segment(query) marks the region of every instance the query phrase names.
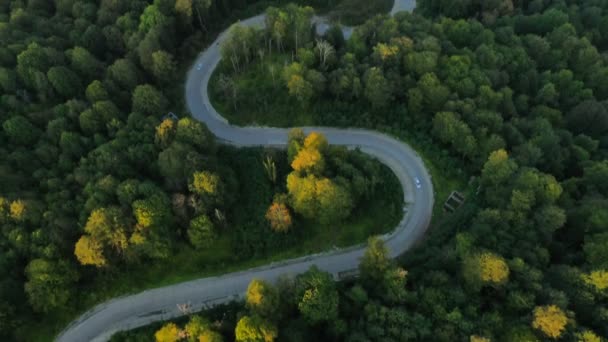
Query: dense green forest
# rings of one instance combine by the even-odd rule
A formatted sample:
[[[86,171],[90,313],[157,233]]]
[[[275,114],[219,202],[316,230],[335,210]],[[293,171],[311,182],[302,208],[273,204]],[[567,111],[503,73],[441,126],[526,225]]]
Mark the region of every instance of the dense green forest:
[[[434,224],[425,242],[394,264],[387,259],[381,243],[374,239],[362,264],[360,279],[335,285],[327,280],[328,275],[314,270],[274,287],[254,280],[244,305],[211,322],[203,318],[196,333],[190,333],[185,322],[125,334],[115,340],[134,341],[151,339],[156,330],[157,341],[171,341],[170,337],[185,331],[191,341],[202,335],[241,341],[333,341],[543,341],[600,341],[608,337],[608,40],[608,1],[418,0],[416,13],[375,17],[356,29],[348,41],[334,28],[323,37],[295,33],[299,20],[259,30],[233,28],[232,37],[223,47],[224,62],[215,76],[214,100],[233,122],[290,126],[304,124],[367,127],[416,140],[417,144],[432,145],[426,158],[448,160],[445,170],[458,169],[477,179],[475,193],[457,212]],[[284,18],[280,11],[304,11],[294,8],[269,10],[267,23]],[[247,50],[232,48],[246,41]]]
[[[252,281],[245,303],[178,322],[115,336],[120,341],[232,340],[331,341],[602,341],[608,334],[608,0],[515,1],[419,0],[417,13],[375,17],[356,29],[347,41],[336,27],[320,38],[307,31],[291,32],[310,16],[310,10],[294,7],[269,9],[272,30],[236,30],[223,49],[225,60],[215,77],[215,101],[231,120],[288,126],[308,123],[373,128],[426,145],[427,158],[444,161],[439,172],[458,171],[477,178],[475,192],[457,212],[434,224],[425,242],[396,262],[388,260],[382,244],[373,238],[356,280],[338,283],[317,269],[275,285]],[[111,295],[137,289],[136,271],[149,267],[151,278],[174,265],[213,261],[222,265],[294,245],[304,230],[337,220],[351,226],[343,216],[357,206],[376,202],[389,213],[399,197],[389,171],[361,155],[326,146],[321,136],[292,132],[289,151],[237,150],[215,144],[206,127],[188,118],[182,102],[182,79],[191,59],[222,29],[236,20],[288,1],[137,1],[16,0],[0,2],[0,311],[0,334],[6,340],[30,340],[48,324],[56,331],[79,311]],[[332,199],[300,200],[303,188],[331,188]],[[321,0],[294,2],[326,9],[337,4]],[[136,282],[110,289],[128,273]],[[185,272],[204,271],[206,265],[185,265]],[[181,120],[162,120],[169,110],[179,114]]]
[[[205,126],[189,117],[183,102],[183,78],[193,59],[227,24],[260,12],[270,4],[283,6],[288,1],[112,0],[92,1],[84,0],[0,1],[0,340],[49,340],[75,317],[96,303],[114,296],[163,285],[365,241],[368,236],[389,231],[400,220],[403,195],[396,178],[388,168],[357,151],[330,146],[322,135],[292,131],[289,152],[262,148],[238,149],[217,144]],[[326,1],[301,1],[324,10],[336,4]],[[312,155],[316,158],[313,163],[305,157]]]

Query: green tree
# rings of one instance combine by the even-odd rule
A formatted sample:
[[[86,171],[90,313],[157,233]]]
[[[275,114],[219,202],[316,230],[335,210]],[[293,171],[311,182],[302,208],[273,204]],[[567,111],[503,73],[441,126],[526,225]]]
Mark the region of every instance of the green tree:
[[[307,104],[310,100],[314,94],[313,85],[305,79],[302,75],[294,74],[289,79],[287,82],[287,86],[290,95],[295,97],[303,104]]]
[[[438,137],[441,142],[452,144],[455,150],[465,156],[471,158],[478,152],[477,150],[478,144],[469,126],[464,122],[453,112],[438,112],[433,119],[433,134]]]
[[[152,72],[159,82],[164,83],[169,83],[174,80],[176,75],[177,69],[177,64],[174,60],[173,56],[169,53],[165,51],[157,51],[152,54]]]
[[[103,101],[109,99],[109,95],[107,91],[103,85],[99,80],[95,80],[88,85],[85,92],[87,100],[91,103],[94,103],[98,101]]]
[[[158,165],[161,175],[170,181],[179,183],[186,180],[187,176],[186,173],[188,169],[188,157],[194,152],[190,146],[177,142],[173,142],[170,146],[158,154]]]
[[[392,265],[388,249],[380,238],[374,236],[368,239],[368,245],[359,265],[359,269],[361,274],[361,278],[370,283],[374,283],[379,282],[387,271]]]
[[[92,54],[84,47],[77,46],[72,49],[67,51],[66,54],[70,60],[70,64],[71,68],[79,73],[83,76],[90,79],[94,77],[98,77],[103,69],[102,63]]]
[[[154,115],[159,116],[164,114],[168,102],[164,95],[154,87],[146,84],[147,85],[140,85],[135,88],[132,98],[132,110],[146,115]]]
[[[79,118],[79,122],[80,128],[84,134],[88,135],[92,135],[92,134],[101,132],[103,128],[103,122],[102,118],[97,115],[94,110],[88,109],[80,114]]]
[[[2,126],[4,132],[11,142],[18,145],[31,146],[37,139],[38,132],[37,128],[30,123],[25,117],[21,116],[14,116],[3,122]]]
[[[177,122],[176,140],[185,143],[189,144],[201,151],[210,153],[215,151],[215,140],[212,134],[204,124],[191,118],[182,118]]]
[[[596,268],[608,268],[608,233],[601,233],[587,236],[584,243],[583,248],[587,262]]]
[[[598,190],[601,194],[608,195],[608,183],[604,180],[608,179],[608,160],[603,161],[591,162],[584,169],[584,177],[585,181],[589,188],[593,188]]]
[[[364,78],[365,88],[364,92],[365,96],[374,108],[383,108],[389,105],[392,98],[392,90],[381,69],[376,67],[373,67],[367,71]]]
[[[405,66],[408,70],[412,70],[417,77],[420,77],[425,74],[435,72],[437,67],[439,55],[435,52],[431,51],[422,51],[420,52],[411,52],[405,56],[404,61]]]
[[[331,275],[321,271],[313,265],[307,272],[296,277],[296,286],[295,291],[298,308],[303,317],[308,321],[313,324],[324,322],[331,322],[338,318],[338,308],[339,296]]]
[[[59,143],[61,150],[69,156],[74,158],[78,158],[82,156],[84,152],[82,138],[79,134],[72,132],[62,132],[60,136]]]
[[[448,99],[450,94],[449,89],[442,84],[434,73],[428,73],[423,75],[417,83],[417,87],[420,91],[422,95],[423,103],[426,110],[432,112],[436,112],[442,109],[445,103]]]
[[[11,93],[15,91],[17,87],[17,79],[15,71],[5,68],[0,67],[0,88],[6,92],[7,93]]]
[[[36,311],[46,313],[64,309],[73,295],[74,284],[78,277],[77,273],[65,262],[56,262],[43,259],[34,259],[28,265],[25,270],[26,275],[28,280],[25,284],[25,291],[32,306]]]
[[[212,221],[205,215],[200,215],[191,220],[189,227],[187,232],[189,240],[194,247],[201,250],[205,248],[210,246],[215,240],[217,235]]]
[[[46,51],[38,44],[34,42],[29,44],[26,49],[21,52],[17,57],[17,73],[24,84],[32,89],[36,89],[36,72],[40,72],[45,73],[51,65]]]
[[[159,7],[155,4],[150,4],[152,5],[147,6],[140,17],[139,23],[139,30],[145,33],[154,27],[159,26],[165,24],[169,19],[160,11]]]
[[[608,110],[605,106],[596,101],[589,100],[587,101],[583,101],[571,110],[566,117],[569,126],[575,133],[585,133],[592,137],[597,137],[608,131]]]
[[[139,82],[139,71],[135,65],[131,61],[127,59],[117,59],[112,65],[108,67],[107,72],[108,77],[116,82],[125,89],[130,91],[136,87]]]
[[[344,219],[349,216],[354,206],[352,195],[347,187],[327,179],[322,179],[317,182],[315,188],[319,207],[318,216],[319,222],[326,224]]]
[[[100,117],[107,126],[114,120],[119,118],[120,112],[116,105],[112,101],[108,100],[104,100],[102,101],[98,101],[93,104],[92,109],[98,117]]]
[[[484,165],[482,172],[482,181],[483,183],[494,187],[508,181],[517,169],[517,165],[514,161],[510,159],[508,154],[504,149],[500,149],[491,153],[487,161]]]
[[[177,0],[175,4],[175,9],[178,14],[181,18],[186,20],[189,25],[192,24],[192,16],[196,14],[200,28],[207,31],[205,23],[203,19],[208,12],[214,0]]]

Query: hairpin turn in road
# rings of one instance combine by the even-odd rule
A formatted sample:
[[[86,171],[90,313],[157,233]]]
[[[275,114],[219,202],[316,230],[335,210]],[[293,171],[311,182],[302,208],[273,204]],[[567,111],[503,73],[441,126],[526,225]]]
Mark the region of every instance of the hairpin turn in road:
[[[280,276],[301,274],[313,265],[332,274],[338,279],[341,274],[347,274],[356,269],[365,249],[364,245],[288,260],[239,272],[204,278],[146,291],[133,295],[117,298],[98,305],[71,323],[56,339],[62,342],[107,341],[114,333],[146,325],[156,321],[169,319],[182,315],[177,305],[188,303],[193,311],[233,300],[244,294],[250,281],[255,278],[275,282]],[[404,190],[405,201],[404,216],[393,232],[382,237],[394,258],[410,249],[424,234],[430,223],[434,201],[432,182],[423,162],[413,149],[404,143],[381,133],[359,129],[341,129],[321,127],[305,127],[304,132],[316,131],[323,133],[331,144],[357,148],[375,157],[389,167],[395,173]],[[212,73],[220,61],[220,43],[228,36],[225,30],[197,59],[189,72],[185,88],[187,104],[193,117],[205,123],[221,142],[238,146],[263,146],[286,147],[288,129],[265,127],[238,127],[230,125],[212,106],[208,94],[208,85]],[[391,14],[404,10],[412,11],[415,6],[415,0],[396,0]],[[240,24],[263,26],[264,14],[240,22]],[[329,27],[323,17],[314,17],[318,32],[323,33]],[[348,38],[353,32],[353,28],[344,28],[344,33]]]

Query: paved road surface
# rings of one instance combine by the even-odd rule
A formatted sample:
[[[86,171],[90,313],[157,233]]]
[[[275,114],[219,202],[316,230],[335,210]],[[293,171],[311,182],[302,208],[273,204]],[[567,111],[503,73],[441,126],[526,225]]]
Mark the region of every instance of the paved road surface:
[[[313,265],[333,274],[337,279],[340,273],[356,269],[365,247],[355,246],[350,248],[290,260],[240,272],[186,282],[114,299],[97,306],[70,324],[57,339],[63,342],[107,341],[114,332],[132,329],[160,320],[172,318],[181,315],[177,304],[189,303],[194,311],[243,296],[251,279],[256,278],[273,282],[283,275],[294,275],[304,272]],[[406,251],[423,235],[429,224],[433,206],[433,190],[430,177],[418,155],[406,144],[374,131],[354,129],[339,129],[319,127],[307,127],[305,132],[318,131],[324,133],[331,144],[357,147],[380,160],[391,168],[403,186],[407,211],[402,220],[393,232],[382,237],[394,257]],[[207,91],[210,76],[220,60],[219,44],[227,36],[224,31],[210,47],[199,56],[188,76],[186,87],[187,102],[193,116],[206,123],[210,130],[225,143],[241,146],[286,146],[288,129],[261,127],[237,127],[229,125],[211,105]],[[399,10],[412,10],[415,5],[414,0],[396,0],[392,14]],[[263,15],[240,22],[244,25],[263,25]],[[414,183],[414,177],[419,179],[421,187],[417,188]],[[345,33],[349,36],[353,29],[345,28]],[[316,23],[323,23],[323,18],[315,18]],[[327,25],[318,25],[319,30],[325,30]]]

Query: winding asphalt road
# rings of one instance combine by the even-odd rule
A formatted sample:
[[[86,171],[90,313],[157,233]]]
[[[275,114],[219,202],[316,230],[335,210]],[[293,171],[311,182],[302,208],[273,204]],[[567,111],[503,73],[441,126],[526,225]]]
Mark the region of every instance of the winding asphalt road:
[[[188,303],[191,310],[195,311],[242,297],[251,279],[255,278],[275,282],[280,276],[301,274],[314,265],[332,274],[337,279],[356,270],[365,249],[364,244],[350,248],[289,260],[239,272],[181,283],[111,300],[97,306],[70,324],[56,340],[64,342],[107,341],[115,332],[133,329],[156,321],[169,319],[182,315],[177,305]],[[330,144],[344,145],[350,148],[358,148],[375,157],[393,170],[403,187],[406,205],[403,218],[394,231],[382,237],[394,258],[405,252],[421,238],[429,225],[433,206],[433,191],[431,179],[420,157],[407,145],[386,135],[374,131],[355,129],[339,129],[320,127],[306,127],[304,132],[317,131],[325,134]],[[209,48],[200,55],[188,75],[186,86],[186,100],[193,117],[205,123],[214,134],[224,143],[240,146],[267,146],[286,147],[288,129],[261,127],[238,127],[230,125],[211,105],[207,90],[210,77],[220,60],[219,44],[227,37],[224,31]],[[391,14],[403,10],[412,10],[415,5],[415,0],[396,0]],[[263,25],[264,16],[260,15],[241,22],[242,25]],[[328,28],[323,18],[315,17],[318,31],[322,33]],[[346,27],[344,36],[350,36],[352,29]],[[420,181],[419,187],[415,183],[415,179]]]

